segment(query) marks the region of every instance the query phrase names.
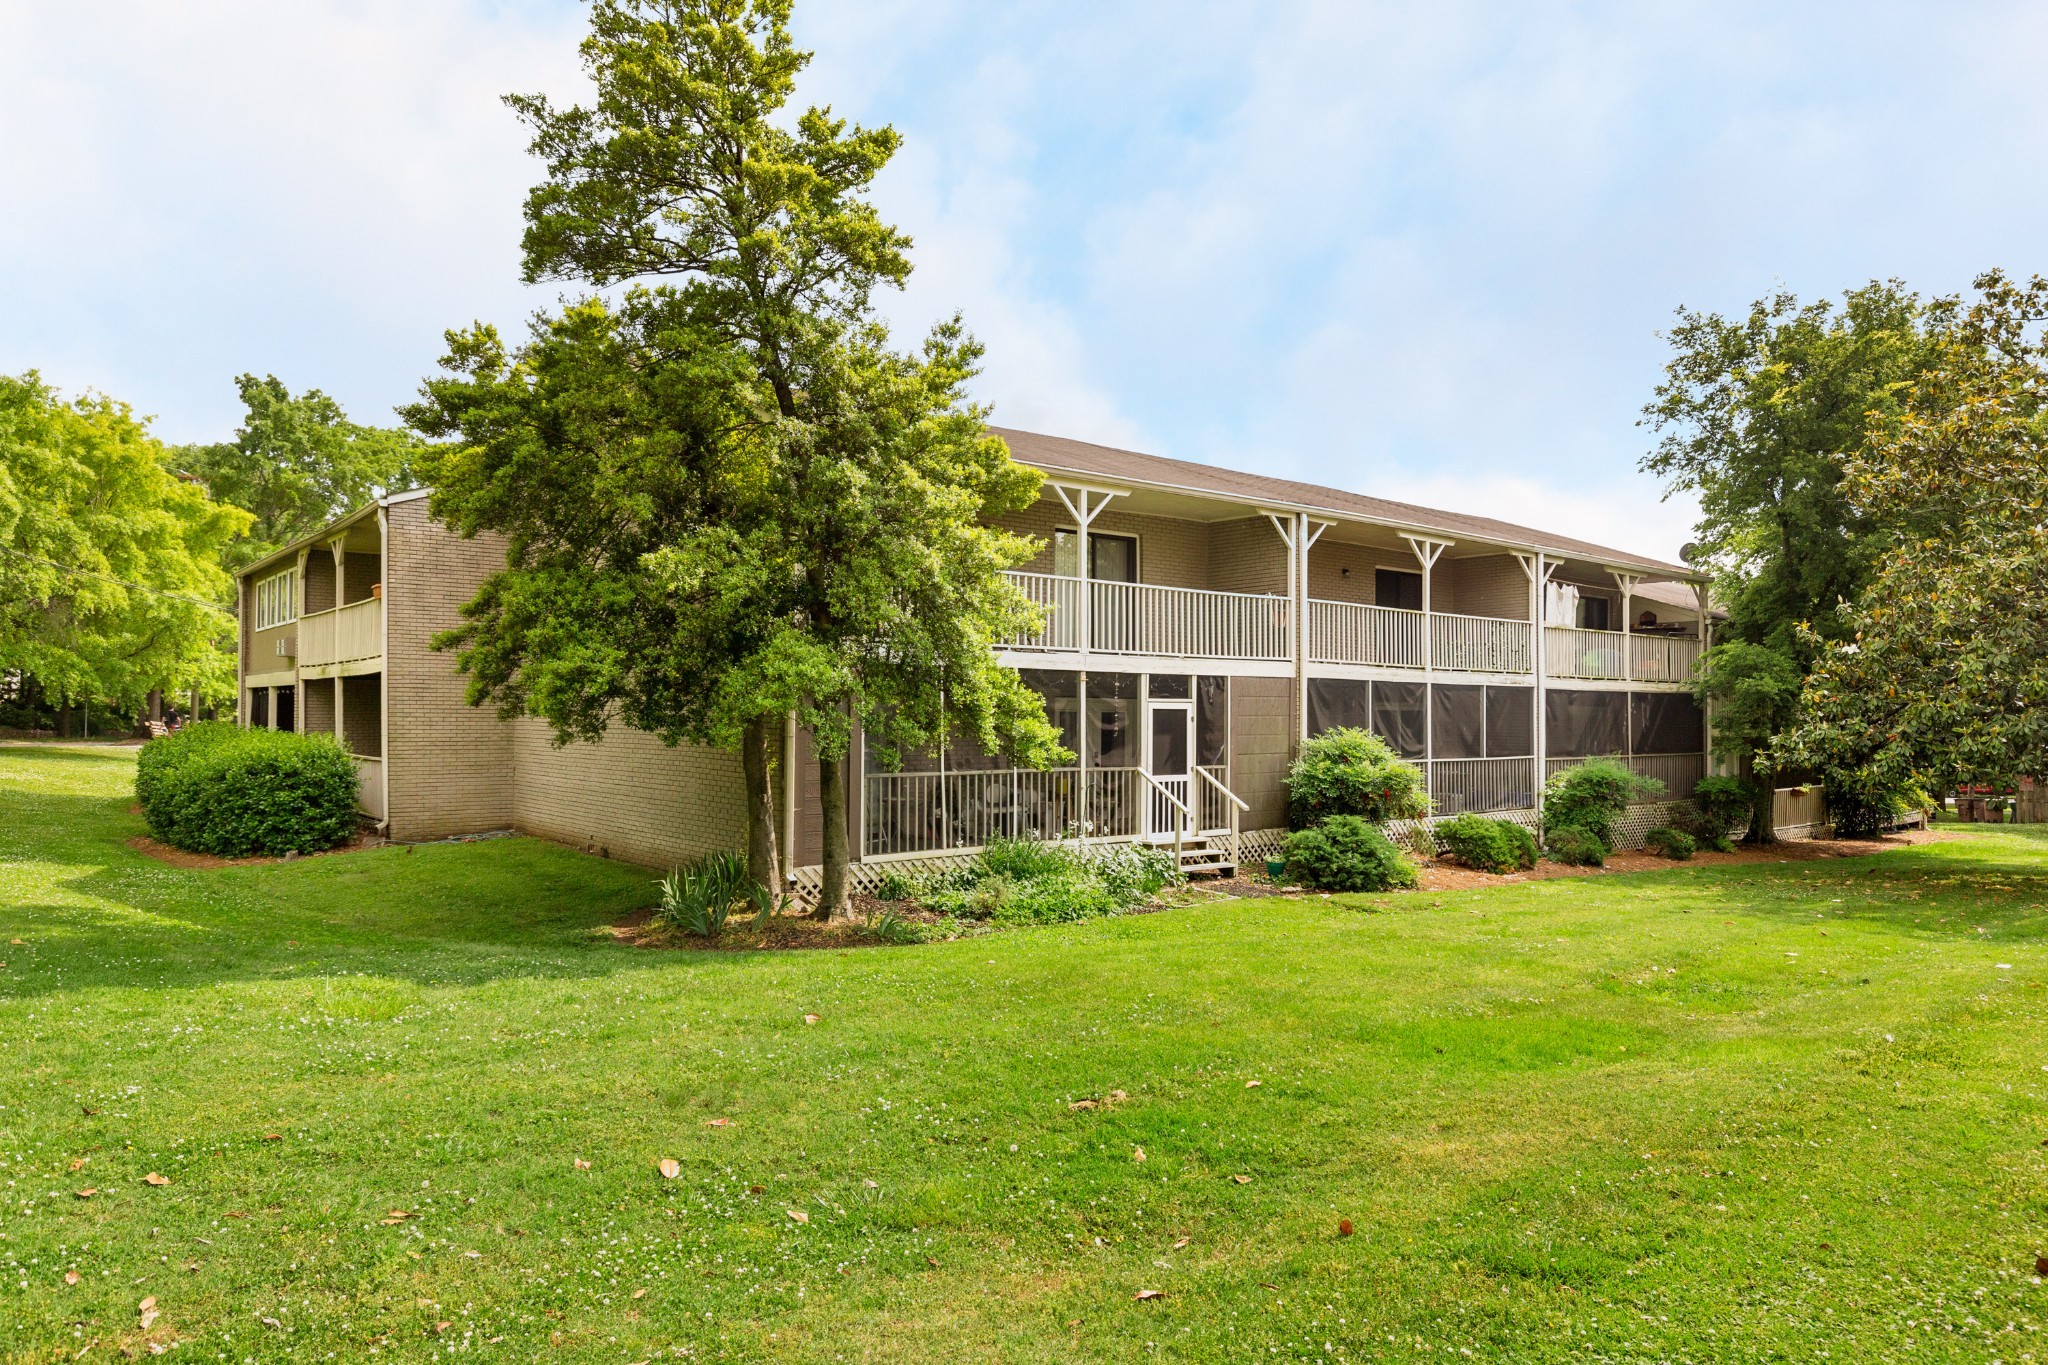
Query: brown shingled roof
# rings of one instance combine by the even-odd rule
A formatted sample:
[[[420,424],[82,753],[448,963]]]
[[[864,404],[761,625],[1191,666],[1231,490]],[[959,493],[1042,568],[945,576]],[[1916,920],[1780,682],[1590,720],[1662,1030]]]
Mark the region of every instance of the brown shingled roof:
[[[1006,442],[1016,460],[1051,473],[1066,473],[1104,480],[1136,483],[1272,506],[1279,510],[1303,510],[1374,521],[1405,530],[1481,539],[1626,569],[1644,570],[1690,578],[1698,573],[1688,567],[1492,519],[1416,506],[1307,483],[1269,477],[1008,428],[992,427]]]

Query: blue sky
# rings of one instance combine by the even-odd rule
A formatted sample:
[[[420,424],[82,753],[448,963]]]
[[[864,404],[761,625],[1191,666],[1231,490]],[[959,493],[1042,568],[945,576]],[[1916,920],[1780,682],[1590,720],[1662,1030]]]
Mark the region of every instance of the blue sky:
[[[2011,4],[1036,4],[933,0],[797,0],[797,38],[819,53],[800,96],[903,131],[908,145],[876,189],[879,208],[915,236],[917,276],[884,306],[907,337],[957,307],[990,347],[981,391],[1003,423],[1508,517],[1652,553],[1675,553],[1691,516],[1635,470],[1649,437],[1634,425],[1664,359],[1657,333],[1679,304],[1732,311],[1781,286],[1811,297],[1890,275],[1931,293],[1962,289],[1981,267],[2042,271],[2048,206],[2048,7]],[[517,284],[518,204],[535,173],[499,93],[535,88],[573,97],[581,6],[516,0],[193,0],[174,6],[0,0],[0,366],[128,399],[174,441],[224,436],[237,421],[232,376],[247,369],[336,394],[359,420],[384,421],[434,365],[442,329],[480,317],[514,327],[557,294]]]

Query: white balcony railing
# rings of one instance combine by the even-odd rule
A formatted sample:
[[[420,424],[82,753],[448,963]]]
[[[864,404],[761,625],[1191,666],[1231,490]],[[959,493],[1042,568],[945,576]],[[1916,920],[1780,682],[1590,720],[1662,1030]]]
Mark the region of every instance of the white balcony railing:
[[[1098,652],[1181,658],[1285,661],[1291,656],[1287,599],[1276,596],[1091,580],[1085,585],[1089,594],[1089,649]],[[1011,571],[1005,576],[1046,614],[1041,630],[1009,640],[1007,647],[1022,650],[1073,650],[1079,648],[1082,579]]]
[[[1628,637],[1621,632],[1548,625],[1545,630],[1545,673],[1552,678],[1587,679],[1620,679],[1624,677],[1625,652]]]
[[[1425,619],[1423,612],[1310,598],[1308,605],[1310,661],[1314,663],[1376,665],[1422,669],[1424,665]]]
[[[1086,801],[1079,770],[1071,767],[1042,771],[1015,769],[938,773],[869,773],[863,780],[863,851],[868,858],[983,847],[994,838],[1055,838],[1084,832],[1097,838],[1130,839],[1139,834],[1142,812],[1139,770],[1131,767],[1090,769],[1086,776]]]
[[[1633,654],[1633,677],[1635,681],[1656,682],[1690,682],[1700,654],[1700,643],[1693,637],[1634,634],[1629,637]]]
[[[375,659],[383,653],[383,600],[375,597],[334,609],[300,617],[298,663],[302,669]]]
[[[1529,622],[1439,613],[1431,613],[1432,667],[1441,670],[1504,673],[1528,673],[1533,671],[1532,630]]]
[[[1433,813],[1440,816],[1531,809],[1538,805],[1534,756],[1505,758],[1441,759],[1428,761],[1428,783]]]

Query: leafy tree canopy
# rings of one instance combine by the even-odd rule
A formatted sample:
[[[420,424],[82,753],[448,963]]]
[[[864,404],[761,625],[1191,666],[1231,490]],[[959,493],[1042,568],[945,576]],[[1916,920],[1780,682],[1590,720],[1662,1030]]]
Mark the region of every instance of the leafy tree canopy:
[[[0,376],[0,672],[20,671],[37,679],[46,695],[71,699],[101,698],[132,708],[154,690],[226,698],[234,693],[232,586],[221,553],[250,523],[247,512],[211,500],[203,488],[172,473],[171,454],[122,403],[99,396],[67,401],[33,373],[17,377]]]
[[[412,466],[422,448],[416,437],[402,430],[364,426],[350,421],[337,401],[315,389],[294,397],[275,376],[241,375],[236,382],[247,413],[232,442],[178,447],[181,466],[201,479],[216,499],[248,510],[255,517],[246,536],[229,548],[228,565],[236,569],[320,528],[329,521],[375,497],[413,485]]]
[[[1803,691],[1798,722],[1778,747],[1785,759],[1839,770],[1865,795],[1927,782],[1941,785],[2048,773],[2048,523],[2048,281],[2037,276],[2023,285],[1995,271],[1976,280],[1977,295],[1954,326],[1935,339],[1932,363],[1894,407],[1873,414],[1866,444],[1848,464],[1844,490],[1858,515],[1894,530],[1867,590],[1825,630],[1818,621],[1804,642],[1819,655]]]

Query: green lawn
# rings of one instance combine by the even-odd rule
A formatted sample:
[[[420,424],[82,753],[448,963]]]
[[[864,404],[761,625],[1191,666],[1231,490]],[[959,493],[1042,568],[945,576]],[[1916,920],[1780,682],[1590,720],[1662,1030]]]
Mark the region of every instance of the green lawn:
[[[927,947],[752,955],[633,951],[592,930],[648,899],[645,874],[528,840],[394,850],[222,871],[176,871],[128,851],[130,759],[116,753],[0,748],[0,1356],[15,1362],[105,1358],[179,1340],[174,1360],[810,1360],[2048,1360],[2035,1255],[2048,1249],[2046,831],[2011,830],[1854,861],[1662,872],[1373,901],[1237,902]]]

